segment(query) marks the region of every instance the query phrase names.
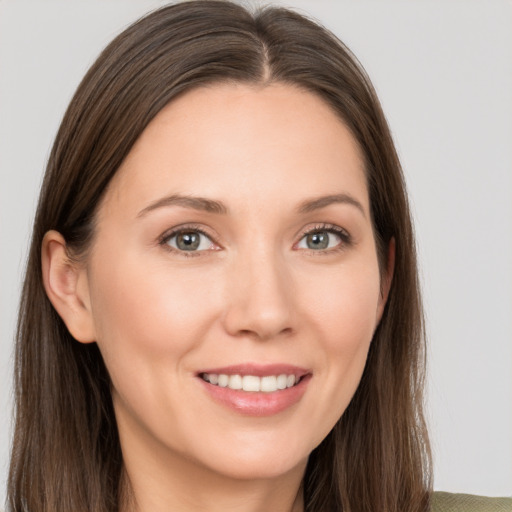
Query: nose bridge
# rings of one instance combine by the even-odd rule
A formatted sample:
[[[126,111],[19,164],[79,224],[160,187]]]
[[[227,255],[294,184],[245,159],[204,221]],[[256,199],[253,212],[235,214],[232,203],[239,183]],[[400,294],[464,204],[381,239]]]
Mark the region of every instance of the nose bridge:
[[[268,243],[260,243],[256,242],[239,251],[235,257],[230,271],[227,310],[225,314],[225,327],[232,335],[251,335],[261,339],[268,339],[283,333],[290,333],[293,329],[292,280],[283,256],[275,247]]]

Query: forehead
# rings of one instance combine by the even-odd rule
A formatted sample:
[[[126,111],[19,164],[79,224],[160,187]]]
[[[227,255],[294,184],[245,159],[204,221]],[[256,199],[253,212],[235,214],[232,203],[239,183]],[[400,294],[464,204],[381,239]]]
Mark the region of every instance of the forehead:
[[[320,195],[334,192],[358,194],[360,200],[367,209],[368,203],[363,160],[358,144],[346,126],[327,103],[314,94],[291,85],[279,84],[260,86],[227,83],[198,88],[184,94],[166,106],[152,121],[138,139],[109,186],[105,200],[106,204],[122,200],[133,207],[155,199],[155,195],[176,193],[208,196],[245,206],[274,201],[282,203],[298,201],[306,195]]]

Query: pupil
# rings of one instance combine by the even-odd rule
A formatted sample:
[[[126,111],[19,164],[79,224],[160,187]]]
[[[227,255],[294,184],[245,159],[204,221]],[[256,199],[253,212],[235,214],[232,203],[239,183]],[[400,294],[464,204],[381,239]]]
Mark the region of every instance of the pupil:
[[[307,242],[308,248],[313,249],[324,249],[328,247],[329,240],[328,239],[327,233],[323,232],[319,232],[317,233],[313,233],[307,236]]]
[[[194,250],[198,248],[200,242],[200,238],[198,233],[192,232],[186,232],[180,233],[177,237],[176,244],[179,249],[187,251]]]

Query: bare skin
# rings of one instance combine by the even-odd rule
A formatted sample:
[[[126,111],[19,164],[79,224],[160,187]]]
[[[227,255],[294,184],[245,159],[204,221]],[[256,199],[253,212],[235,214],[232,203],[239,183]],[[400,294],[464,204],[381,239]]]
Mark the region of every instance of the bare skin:
[[[346,409],[360,381],[373,334],[382,314],[392,276],[393,250],[390,246],[388,274],[380,276],[371,219],[368,194],[360,150],[348,129],[322,100],[293,86],[276,84],[264,87],[224,84],[191,91],[164,108],[141,135],[109,186],[99,208],[96,238],[85,263],[79,266],[67,260],[65,242],[57,231],[47,233],[43,246],[43,272],[47,294],[78,343],[97,342],[113,381],[113,397],[131,500],[127,500],[123,512],[209,511],[300,512],[304,508],[301,486],[309,454],[322,441]],[[228,403],[217,400],[218,385],[205,381],[205,372],[245,364],[271,377],[278,364],[300,369],[296,396],[289,390],[274,392],[294,399],[276,399],[277,406],[265,402],[262,409],[243,409],[249,391],[227,391]]]

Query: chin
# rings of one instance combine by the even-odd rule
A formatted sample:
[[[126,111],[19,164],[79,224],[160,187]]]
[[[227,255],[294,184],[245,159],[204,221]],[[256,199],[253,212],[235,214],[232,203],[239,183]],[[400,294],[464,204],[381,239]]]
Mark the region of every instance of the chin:
[[[235,480],[262,480],[278,478],[289,473],[293,473],[297,471],[304,472],[307,464],[308,456],[302,459],[298,459],[295,457],[265,460],[260,457],[253,460],[249,460],[241,457],[234,457],[228,462],[222,463],[219,461],[214,467],[210,466],[210,470],[212,470],[216,473]]]
[[[296,471],[304,472],[310,452],[316,447],[313,443],[309,443],[303,438],[292,439],[294,436],[284,436],[288,439],[279,439],[274,436],[266,437],[256,435],[253,431],[251,439],[236,439],[229,445],[220,442],[214,447],[210,446],[207,451],[196,452],[198,456],[197,460],[205,467],[220,475],[235,479],[247,480],[254,479],[272,479]],[[208,452],[207,458],[203,455]]]

